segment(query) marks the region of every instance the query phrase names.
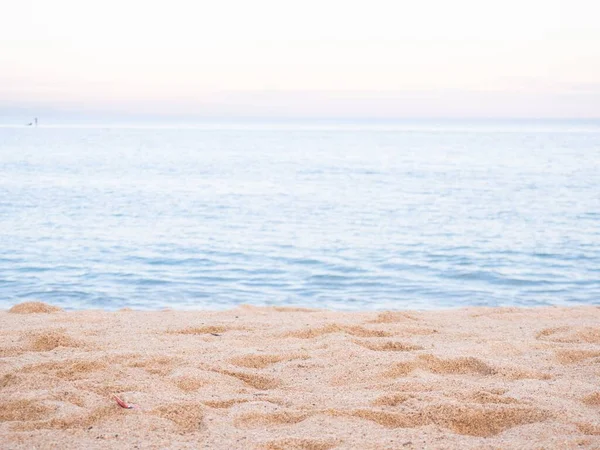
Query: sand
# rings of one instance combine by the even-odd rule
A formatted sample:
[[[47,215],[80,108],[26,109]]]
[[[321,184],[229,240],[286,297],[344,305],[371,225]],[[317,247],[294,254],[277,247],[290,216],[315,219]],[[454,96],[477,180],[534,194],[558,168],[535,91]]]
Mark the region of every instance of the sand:
[[[156,311],[93,311],[67,312],[41,303],[26,303],[0,313],[0,448],[129,448],[286,449],[483,449],[600,448],[600,307],[482,308],[424,312],[372,312],[350,313],[275,307],[243,307],[221,312]],[[137,407],[127,410],[118,405],[112,394]]]

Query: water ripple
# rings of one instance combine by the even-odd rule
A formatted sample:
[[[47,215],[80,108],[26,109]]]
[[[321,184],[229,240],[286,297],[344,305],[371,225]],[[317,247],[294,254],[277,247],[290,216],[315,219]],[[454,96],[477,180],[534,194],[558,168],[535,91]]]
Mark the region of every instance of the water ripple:
[[[478,305],[600,304],[600,188],[599,127],[578,131],[555,124],[548,128],[496,130],[465,129],[459,133],[443,129],[419,130],[383,129],[256,130],[98,129],[0,129],[0,308],[32,298],[71,308],[227,308],[243,303],[355,309],[435,308]]]

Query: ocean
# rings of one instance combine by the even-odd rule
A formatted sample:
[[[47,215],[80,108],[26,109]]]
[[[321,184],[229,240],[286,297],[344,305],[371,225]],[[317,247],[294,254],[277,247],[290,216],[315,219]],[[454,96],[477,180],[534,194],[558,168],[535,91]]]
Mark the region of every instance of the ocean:
[[[147,125],[0,127],[0,308],[36,299],[69,309],[221,309],[243,304],[315,307],[342,310],[430,309],[472,306],[516,306],[600,304],[600,121],[408,121],[404,122],[207,124],[194,126]]]

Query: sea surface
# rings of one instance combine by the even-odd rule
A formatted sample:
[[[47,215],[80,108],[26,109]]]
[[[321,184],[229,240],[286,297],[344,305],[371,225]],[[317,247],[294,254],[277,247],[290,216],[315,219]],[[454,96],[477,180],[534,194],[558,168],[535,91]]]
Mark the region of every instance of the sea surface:
[[[418,121],[394,123],[314,124],[210,124],[194,126],[80,126],[0,127],[0,309],[28,300],[40,300],[66,308],[207,309],[230,308],[240,304],[299,306],[351,310],[452,308],[466,306],[600,304],[600,122],[449,121]]]

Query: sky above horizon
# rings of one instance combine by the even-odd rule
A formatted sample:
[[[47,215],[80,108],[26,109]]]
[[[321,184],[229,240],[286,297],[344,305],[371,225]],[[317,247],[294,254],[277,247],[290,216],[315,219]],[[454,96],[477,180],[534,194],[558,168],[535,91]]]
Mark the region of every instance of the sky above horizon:
[[[29,0],[19,2],[0,0],[4,13],[0,18],[0,113],[29,110],[234,117],[590,117],[600,118],[600,7],[594,0],[506,0],[502,2],[423,0],[419,2],[310,0],[299,2],[222,0],[218,2],[115,0],[99,2]]]

